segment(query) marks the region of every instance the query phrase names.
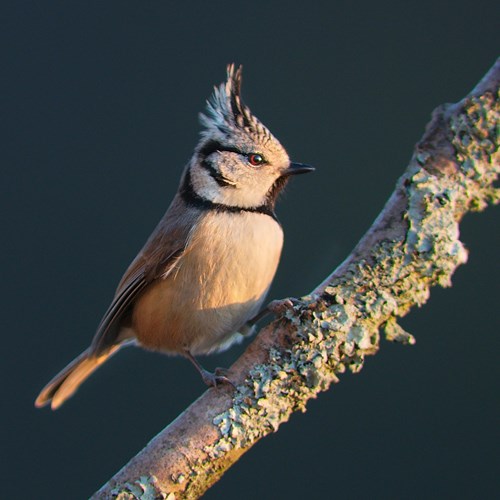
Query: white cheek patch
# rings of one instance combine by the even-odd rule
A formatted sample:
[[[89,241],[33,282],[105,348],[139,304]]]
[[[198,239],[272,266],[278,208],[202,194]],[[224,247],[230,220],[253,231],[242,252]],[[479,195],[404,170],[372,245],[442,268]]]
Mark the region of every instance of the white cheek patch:
[[[195,166],[190,170],[192,186],[195,193],[200,196],[206,199],[211,201],[215,201],[219,192],[221,188],[207,170],[202,168],[199,166]]]

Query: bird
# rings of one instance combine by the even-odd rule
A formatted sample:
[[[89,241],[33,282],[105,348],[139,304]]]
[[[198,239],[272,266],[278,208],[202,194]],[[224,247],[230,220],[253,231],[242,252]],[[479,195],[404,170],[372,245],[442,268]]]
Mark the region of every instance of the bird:
[[[210,372],[201,366],[195,356],[224,351],[254,331],[254,319],[259,313],[277,269],[283,245],[283,230],[275,212],[276,201],[291,176],[314,171],[312,166],[292,162],[283,146],[241,100],[242,67],[228,64],[226,81],[215,87],[204,112],[199,115],[202,128],[199,142],[182,173],[179,187],[168,209],[120,281],[111,304],[101,320],[90,346],[52,379],[41,391],[35,402],[36,408],[50,404],[53,410],[59,408],[97,368],[124,346],[134,344],[149,350],[186,357],[192,362],[208,386],[216,386],[231,381],[223,371]]]

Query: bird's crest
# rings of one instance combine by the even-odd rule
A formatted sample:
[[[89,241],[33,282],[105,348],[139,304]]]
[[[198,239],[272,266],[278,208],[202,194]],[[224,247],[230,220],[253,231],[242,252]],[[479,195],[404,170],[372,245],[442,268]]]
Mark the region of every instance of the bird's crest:
[[[200,113],[200,121],[204,128],[202,132],[202,137],[212,136],[214,131],[216,130],[225,135],[234,133],[236,131],[240,130],[252,135],[256,134],[262,137],[269,139],[273,137],[269,130],[253,115],[248,107],[243,103],[241,98],[242,66],[236,68],[234,64],[227,65],[227,81],[214,88],[214,91],[211,97],[207,102],[207,114]]]

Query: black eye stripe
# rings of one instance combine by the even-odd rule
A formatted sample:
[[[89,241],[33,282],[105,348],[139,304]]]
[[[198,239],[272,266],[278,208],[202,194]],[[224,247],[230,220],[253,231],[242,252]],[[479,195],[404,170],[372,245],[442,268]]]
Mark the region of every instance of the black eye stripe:
[[[217,151],[226,151],[231,152],[242,155],[245,154],[237,148],[229,146],[224,145],[218,141],[214,140],[210,140],[202,146],[198,152],[199,156],[202,160],[207,157],[211,154]]]
[[[231,152],[247,157],[247,158],[253,166],[259,166],[267,163],[264,157],[259,153],[246,153],[239,149],[235,147],[225,145],[216,140],[210,140],[202,146],[198,151],[198,155],[200,162],[204,162],[207,157],[211,154],[215,152],[219,152],[226,151]],[[258,163],[254,163],[251,159],[253,157],[258,157],[259,159]]]

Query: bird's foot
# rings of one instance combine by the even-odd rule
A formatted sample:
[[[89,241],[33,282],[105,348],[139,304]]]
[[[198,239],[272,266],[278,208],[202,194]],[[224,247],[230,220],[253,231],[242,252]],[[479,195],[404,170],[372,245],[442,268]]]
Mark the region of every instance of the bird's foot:
[[[296,299],[292,298],[286,298],[284,299],[279,299],[271,301],[267,306],[268,311],[276,315],[284,314],[287,310],[291,309],[300,302]]]
[[[235,390],[236,388],[232,381],[227,377],[228,370],[223,368],[216,368],[213,373],[206,370],[202,368],[200,371],[200,374],[204,383],[210,387],[217,387],[223,384],[228,384],[232,386]]]
[[[192,363],[200,374],[204,383],[210,387],[217,387],[223,384],[228,384],[236,389],[236,386],[232,382],[227,376],[228,370],[223,368],[216,368],[213,373],[203,368],[193,355],[189,351],[185,351],[185,355]]]
[[[271,301],[268,305],[252,318],[248,320],[246,325],[250,328],[258,322],[270,314],[278,315],[283,314],[288,310],[293,308],[297,304],[300,302],[298,299],[292,298],[287,298],[283,299],[279,299]]]

